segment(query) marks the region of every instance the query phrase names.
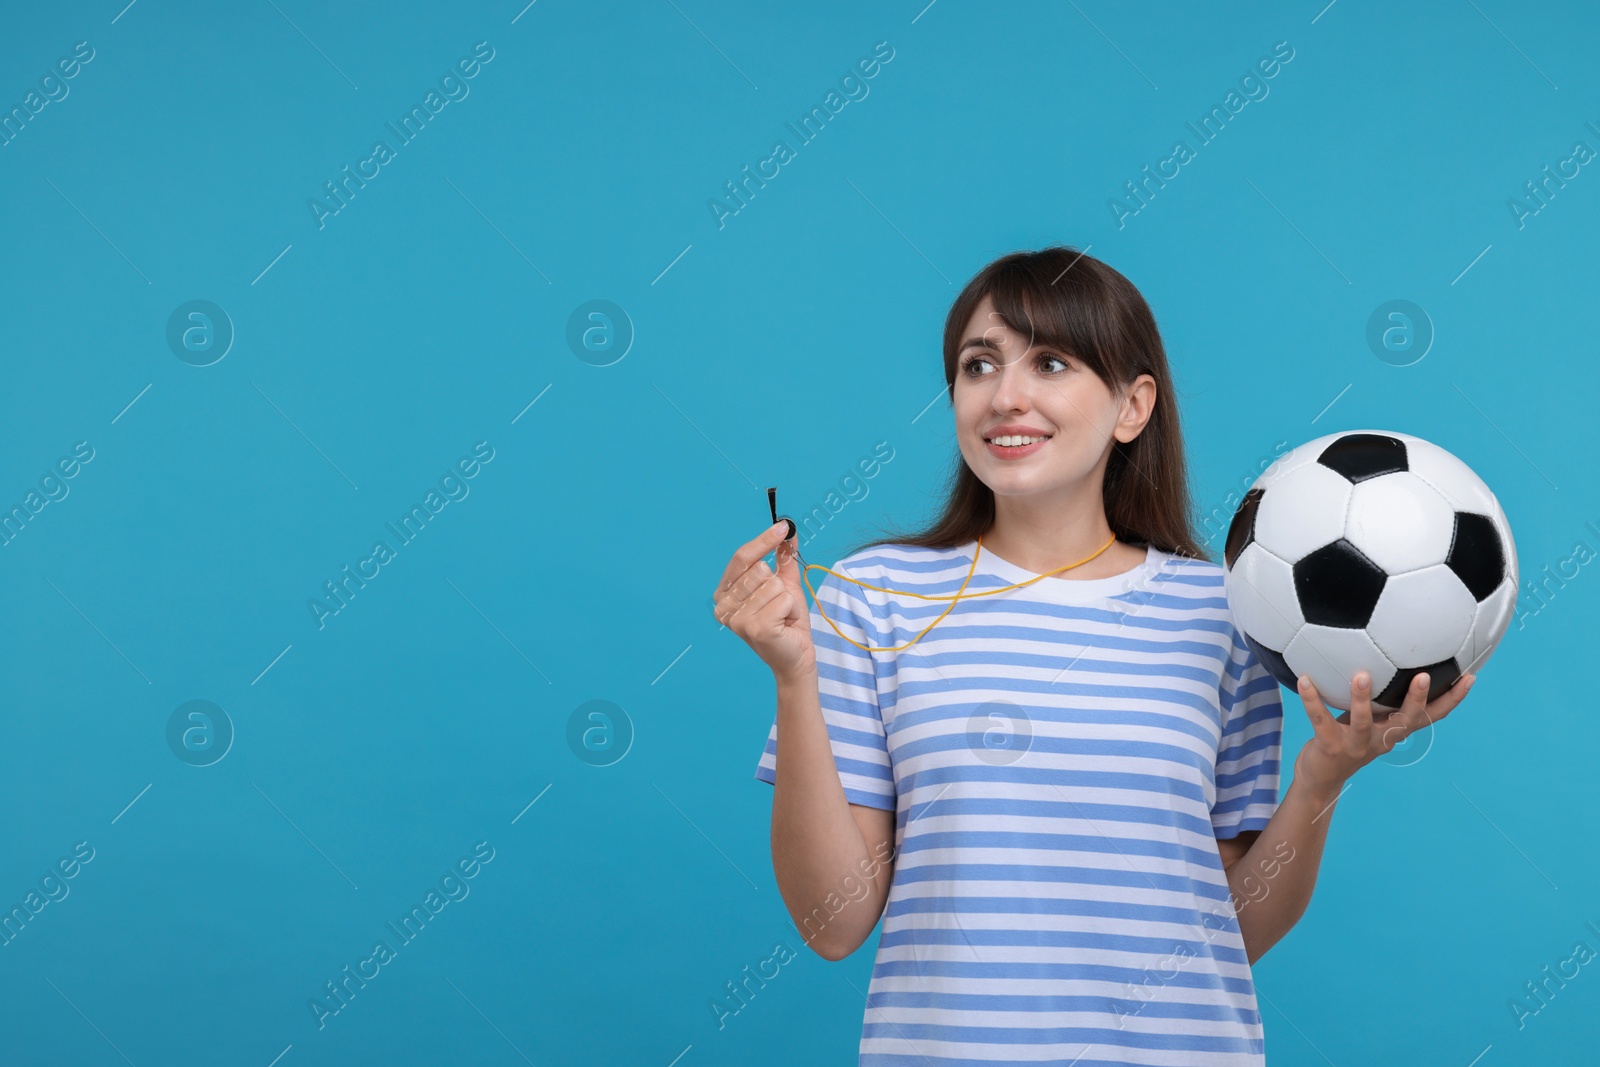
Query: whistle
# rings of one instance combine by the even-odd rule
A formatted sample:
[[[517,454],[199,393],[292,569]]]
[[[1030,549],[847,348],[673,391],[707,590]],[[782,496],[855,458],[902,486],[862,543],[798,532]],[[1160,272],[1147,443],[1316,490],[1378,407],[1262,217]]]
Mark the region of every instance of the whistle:
[[[797,533],[797,527],[793,520],[786,516],[779,516],[776,511],[776,487],[769,487],[767,491],[769,502],[769,509],[771,513],[773,525],[781,520],[787,524],[788,530],[784,540],[794,540]]]

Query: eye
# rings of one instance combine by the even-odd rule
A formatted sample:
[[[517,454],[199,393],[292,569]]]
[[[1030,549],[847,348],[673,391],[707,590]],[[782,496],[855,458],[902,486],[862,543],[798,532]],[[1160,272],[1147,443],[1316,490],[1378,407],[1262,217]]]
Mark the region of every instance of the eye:
[[[983,363],[988,363],[988,360],[981,356],[973,355],[965,358],[961,364],[961,369],[962,373],[969,377],[977,377],[982,375],[974,373],[973,369],[976,364]]]
[[[1040,357],[1040,363],[1042,367],[1047,363],[1059,364],[1059,370],[1053,371],[1047,370],[1047,373],[1057,373],[1070,369],[1070,365],[1066,360],[1061,357],[1051,353],[1042,353]]]
[[[1064,357],[1048,352],[1041,352],[1036,362],[1044,373],[1052,375],[1060,374],[1071,369],[1071,365]],[[970,379],[987,375],[974,370],[977,364],[989,364],[988,358],[978,355],[965,357],[960,364],[960,371]]]

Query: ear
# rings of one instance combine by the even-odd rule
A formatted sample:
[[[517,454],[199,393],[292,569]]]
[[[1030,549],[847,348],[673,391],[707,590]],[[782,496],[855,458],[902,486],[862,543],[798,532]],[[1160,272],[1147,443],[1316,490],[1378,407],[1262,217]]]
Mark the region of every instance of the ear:
[[[1157,385],[1152,375],[1147,373],[1139,375],[1124,391],[1122,411],[1113,432],[1116,439],[1124,443],[1131,442],[1141,433],[1152,415],[1157,397]]]

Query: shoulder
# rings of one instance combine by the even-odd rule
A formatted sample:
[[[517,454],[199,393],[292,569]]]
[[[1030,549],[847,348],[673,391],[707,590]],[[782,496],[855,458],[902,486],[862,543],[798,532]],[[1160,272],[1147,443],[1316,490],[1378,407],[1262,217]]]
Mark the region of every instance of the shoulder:
[[[1221,564],[1195,557],[1170,553],[1157,548],[1152,548],[1153,561],[1156,565],[1150,583],[1152,589],[1195,602],[1197,606],[1208,603],[1214,606],[1216,601],[1225,597],[1225,571]]]
[[[1149,595],[1148,604],[1154,613],[1214,635],[1225,656],[1245,647],[1235,627],[1226,589],[1226,572],[1221,564],[1197,557],[1173,554],[1156,549],[1153,554],[1159,563],[1144,586]]]
[[[1254,650],[1235,621],[1227,594],[1227,573],[1222,564],[1192,557],[1174,556],[1168,554],[1158,579],[1165,579],[1165,584],[1155,587],[1166,590],[1174,599],[1170,602],[1180,605],[1192,622],[1212,635],[1224,666],[1225,680],[1237,681],[1244,673],[1262,674],[1266,668],[1259,663]]]

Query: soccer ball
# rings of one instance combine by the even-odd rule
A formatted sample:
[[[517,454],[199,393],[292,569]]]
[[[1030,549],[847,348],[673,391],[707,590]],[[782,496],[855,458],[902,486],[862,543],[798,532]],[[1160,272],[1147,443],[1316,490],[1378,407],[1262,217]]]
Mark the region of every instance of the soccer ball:
[[[1294,690],[1301,672],[1309,675],[1327,706],[1348,710],[1351,681],[1360,669],[1369,671],[1375,708],[1398,709],[1416,673],[1429,673],[1428,701],[1447,690],[1464,673],[1477,673],[1502,638],[1514,613],[1518,583],[1516,553],[1508,521],[1493,493],[1467,465],[1436,444],[1402,433],[1368,430],[1325,435],[1284,454],[1253,483],[1233,517],[1224,548],[1225,591],[1235,625],[1262,664],[1282,684]]]

